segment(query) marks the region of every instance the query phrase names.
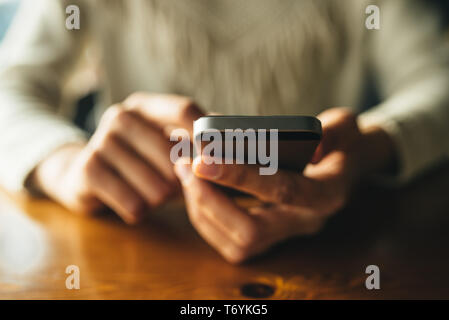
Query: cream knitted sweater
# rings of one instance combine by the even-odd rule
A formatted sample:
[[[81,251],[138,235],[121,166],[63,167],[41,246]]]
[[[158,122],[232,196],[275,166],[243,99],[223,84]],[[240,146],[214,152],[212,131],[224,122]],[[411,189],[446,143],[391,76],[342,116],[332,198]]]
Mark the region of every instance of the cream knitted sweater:
[[[374,1],[360,0],[127,0],[29,0],[24,3],[2,46],[0,60],[0,184],[13,191],[22,189],[25,178],[38,162],[55,149],[64,144],[85,139],[84,134],[72,125],[67,115],[72,111],[69,105],[61,105],[61,88],[76,66],[82,51],[87,47],[95,48],[102,72],[101,82],[102,96],[96,111],[97,120],[108,105],[122,100],[133,91],[176,93],[191,96],[206,110],[230,114],[303,114],[314,115],[331,106],[347,106],[360,113],[360,126],[379,125],[391,135],[396,143],[401,163],[400,180],[412,177],[433,163],[444,158],[449,152],[449,78],[448,55],[438,32],[437,20],[433,14],[405,0],[375,1],[381,11],[381,30],[366,30],[365,25],[365,7]],[[383,102],[364,112],[359,111],[362,91],[369,73],[376,78]],[[76,3],[81,9],[81,30],[65,29],[65,7]]]

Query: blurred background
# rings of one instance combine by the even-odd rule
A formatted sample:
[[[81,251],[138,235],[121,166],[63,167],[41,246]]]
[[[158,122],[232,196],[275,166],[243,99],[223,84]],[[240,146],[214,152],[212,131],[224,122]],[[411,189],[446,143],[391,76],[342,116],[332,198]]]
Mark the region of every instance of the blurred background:
[[[389,281],[393,274],[411,273],[408,280],[425,281],[420,279],[423,273],[432,275],[435,283],[441,282],[440,287],[447,290],[448,279],[437,279],[435,275],[447,274],[447,266],[449,263],[446,245],[448,242],[449,215],[447,214],[448,198],[444,190],[448,190],[449,170],[437,173],[440,179],[434,180],[434,177],[427,178],[422,185],[425,188],[412,185],[397,194],[391,191],[372,190],[369,186],[359,192],[364,195],[345,213],[333,220],[323,238],[312,239],[299,244],[299,249],[295,247],[295,251],[281,250],[277,259],[272,260],[285,261],[291,258],[293,251],[296,257],[299,257],[297,264],[292,266],[302,271],[309,266],[321,266],[318,273],[328,273],[328,268],[337,261],[340,263],[339,268],[348,270],[347,261],[359,262],[354,257],[360,250],[359,244],[364,248],[374,247],[370,252],[372,261],[385,261],[384,267],[389,270],[385,277]],[[169,243],[163,250],[170,250],[167,256],[180,254],[176,251],[179,245],[173,246],[173,253],[170,253],[171,247],[167,249],[170,244],[165,237],[172,237],[180,243],[192,241],[183,234],[176,232],[166,234],[166,225],[147,226],[138,230],[126,229],[123,234],[113,239],[126,240],[115,247],[112,245],[115,254],[123,254],[120,260],[127,264],[129,279],[142,280],[136,276],[142,274],[141,270],[153,270],[151,262],[158,268],[159,265],[152,260],[152,252],[147,247],[152,241],[141,241],[148,238],[148,234],[164,233],[160,238]],[[88,125],[89,116],[98,95],[96,85],[96,71],[94,62],[89,63],[89,53],[87,52],[84,67],[79,70],[65,90],[68,95],[66,98],[69,101],[76,100],[77,107],[74,122],[80,127],[92,133],[93,126]],[[74,218],[61,215],[60,221],[56,214],[52,225],[70,235],[72,248],[80,261],[86,261],[83,268],[95,270],[91,273],[103,277],[103,264],[95,264],[90,261],[97,262],[98,248],[84,240],[92,238],[91,234],[98,234],[98,231],[93,228],[85,229],[83,224]],[[2,41],[22,0],[0,0],[0,42]],[[449,0],[410,0],[410,2],[422,2],[433,7],[441,15],[441,32],[447,34],[446,40],[449,41]],[[373,106],[378,99],[373,83],[373,88],[366,88],[365,106]],[[3,248],[10,256],[25,256],[16,243],[8,247],[5,241]],[[217,270],[214,264],[199,264],[195,274],[207,274]],[[118,231],[113,224],[94,224],[94,227],[105,231],[108,235]],[[51,218],[46,209],[43,212],[37,212],[32,218],[39,222]],[[335,247],[346,243],[351,250],[344,250],[343,255],[336,258]],[[13,241],[24,243],[23,236],[25,233],[39,232],[24,228],[19,234],[21,237],[11,238]],[[414,274],[414,268],[409,268],[411,264],[405,264],[407,261],[421,266],[419,277]],[[316,253],[321,250],[330,260],[318,260]],[[398,259],[406,257],[403,270],[402,265],[391,267]],[[444,250],[430,250],[426,246],[440,244]],[[199,257],[195,247],[188,254]],[[386,236],[377,240],[382,231]],[[427,259],[415,260],[415,257],[425,257]],[[270,270],[269,262],[263,268]],[[410,290],[418,295],[422,292]],[[67,218],[75,223],[67,223]],[[357,226],[356,231],[350,228]],[[137,258],[143,254],[142,260]],[[308,289],[302,281],[301,285]],[[180,257],[187,257],[187,253]],[[141,264],[141,260],[148,264]],[[312,259],[303,259],[304,256]],[[167,280],[168,285],[172,279]],[[159,215],[163,217],[171,215]],[[404,285],[398,281],[398,285]]]
[[[0,41],[2,40],[6,32],[8,27],[12,20],[21,0],[0,0]],[[435,7],[440,13],[442,17],[442,28],[447,28],[449,25],[449,0],[417,0],[420,1],[425,1],[429,5]]]
[[[96,124],[90,123],[91,117],[89,116],[95,104],[98,93],[96,89],[98,79],[96,75],[97,70],[94,70],[95,62],[90,60],[89,54],[87,51],[83,64],[84,68],[78,69],[77,74],[73,75],[64,91],[65,99],[67,99],[67,103],[72,103],[76,100],[76,114],[73,115],[73,120],[76,125],[88,132],[93,133]],[[0,43],[1,43],[9,27],[20,4],[24,0],[0,0]],[[442,32],[447,33],[449,42],[449,6],[449,0],[409,0],[412,1],[423,2],[427,5],[434,8],[440,15],[441,19],[441,28]],[[371,83],[371,80],[367,80],[367,86],[365,89],[363,101],[362,105],[367,106],[373,106],[379,102],[379,98],[374,83]]]
[[[89,122],[89,116],[95,104],[97,93],[96,89],[97,83],[96,71],[94,68],[95,63],[91,61],[88,51],[83,58],[80,68],[71,78],[64,89],[64,97],[67,103],[76,103],[76,114],[73,115],[73,120],[76,125],[89,133],[94,133],[95,125]],[[0,0],[0,45],[7,32],[8,28],[11,24],[22,0]]]
[[[6,32],[8,27],[12,20],[19,4],[21,0],[0,0],[0,40],[2,40]]]

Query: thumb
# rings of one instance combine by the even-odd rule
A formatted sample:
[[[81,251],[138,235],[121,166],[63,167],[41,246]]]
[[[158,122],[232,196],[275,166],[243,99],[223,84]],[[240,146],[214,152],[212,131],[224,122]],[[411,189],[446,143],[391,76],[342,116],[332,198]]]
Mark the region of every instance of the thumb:
[[[189,186],[192,181],[193,177],[193,175],[190,158],[182,157],[184,158],[181,158],[176,161],[174,169],[177,176],[180,180],[183,187],[185,187]]]

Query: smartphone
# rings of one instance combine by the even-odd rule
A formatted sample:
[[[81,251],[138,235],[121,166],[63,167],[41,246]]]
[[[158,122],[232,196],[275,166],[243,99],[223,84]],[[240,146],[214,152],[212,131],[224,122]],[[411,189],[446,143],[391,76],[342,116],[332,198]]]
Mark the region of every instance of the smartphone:
[[[234,116],[213,115],[201,117],[194,122],[194,133],[195,141],[199,142],[200,150],[206,150],[209,143],[216,143],[219,138],[222,145],[221,158],[238,163],[266,166],[270,165],[260,159],[260,158],[275,157],[279,168],[292,171],[301,172],[310,160],[321,139],[322,133],[321,123],[315,116]],[[273,135],[277,140],[277,148],[271,148]],[[244,150],[243,156],[239,154],[238,142],[242,142],[239,148]],[[255,152],[263,157],[256,156],[256,161],[250,155]],[[247,134],[237,136],[234,132],[242,132]],[[268,155],[268,151],[277,153]]]

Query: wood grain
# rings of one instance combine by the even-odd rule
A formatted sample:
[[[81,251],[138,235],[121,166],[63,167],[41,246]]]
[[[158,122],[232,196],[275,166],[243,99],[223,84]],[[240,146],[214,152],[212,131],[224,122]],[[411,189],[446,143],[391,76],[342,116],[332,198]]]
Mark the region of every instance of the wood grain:
[[[149,220],[137,227],[126,226],[112,214],[95,217],[81,217],[67,211],[51,201],[0,192],[0,299],[241,299],[255,297],[265,297],[273,299],[346,299],[449,298],[449,166],[441,168],[401,190],[389,190],[361,184],[347,208],[330,220],[323,232],[314,237],[293,239],[277,246],[269,252],[242,265],[236,266],[227,263],[199,237],[189,223],[181,202],[176,202],[152,214]],[[365,286],[365,267],[371,264],[379,265],[381,273],[381,290],[367,290]],[[73,264],[80,267],[81,290],[69,290],[65,288],[66,267]]]

